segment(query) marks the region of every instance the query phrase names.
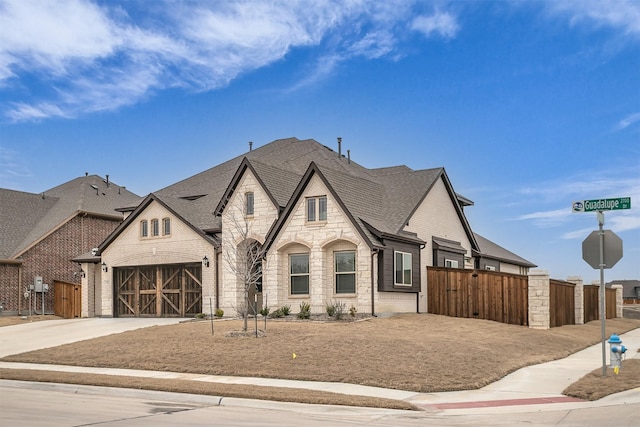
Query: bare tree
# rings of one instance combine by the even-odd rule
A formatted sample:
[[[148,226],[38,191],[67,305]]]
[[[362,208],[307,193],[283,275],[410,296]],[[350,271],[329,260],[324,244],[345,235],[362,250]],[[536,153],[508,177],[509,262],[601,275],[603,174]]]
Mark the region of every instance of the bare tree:
[[[257,301],[250,301],[250,294],[257,294],[261,289],[263,264],[266,260],[260,242],[252,238],[250,221],[246,214],[245,208],[237,205],[228,206],[228,219],[225,223],[229,228],[223,230],[222,252],[226,267],[235,276],[239,283],[243,283],[243,297],[244,305],[241,309],[243,320],[243,332],[247,331],[248,317],[250,310],[256,317],[258,312]]]

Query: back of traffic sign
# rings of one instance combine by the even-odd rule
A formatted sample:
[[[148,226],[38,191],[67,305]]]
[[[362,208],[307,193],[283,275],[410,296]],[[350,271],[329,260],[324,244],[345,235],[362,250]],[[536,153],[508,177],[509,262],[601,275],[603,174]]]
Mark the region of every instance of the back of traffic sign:
[[[612,267],[623,257],[623,246],[621,238],[610,230],[603,230],[604,234],[604,264],[603,268],[607,269]],[[600,256],[599,231],[594,231],[582,242],[582,257],[593,269],[600,269]]]

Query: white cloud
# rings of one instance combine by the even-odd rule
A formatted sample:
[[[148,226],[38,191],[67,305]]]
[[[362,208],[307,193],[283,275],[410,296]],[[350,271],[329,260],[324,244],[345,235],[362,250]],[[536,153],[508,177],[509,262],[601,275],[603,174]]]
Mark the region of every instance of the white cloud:
[[[441,12],[437,11],[433,15],[427,16],[419,16],[414,19],[411,25],[411,29],[421,32],[428,37],[435,33],[445,38],[454,38],[459,30],[459,27],[456,17],[446,12]]]
[[[640,3],[636,0],[564,0],[544,2],[552,13],[556,13],[568,15],[572,24],[583,23],[598,26],[605,26],[622,30],[624,33],[637,36],[640,35]]]
[[[617,125],[615,129],[617,130],[621,130],[626,128],[637,122],[640,122],[640,112],[636,113],[633,113],[621,120],[620,121]]]
[[[36,79],[40,88],[49,93],[18,91],[5,104],[4,115],[14,121],[40,120],[49,117],[73,117],[86,112],[112,110],[138,102],[154,91],[172,87],[181,87],[196,91],[206,91],[224,86],[242,73],[282,60],[293,47],[323,46],[317,60],[320,67],[307,75],[297,87],[303,86],[330,74],[337,64],[356,56],[374,59],[392,54],[397,41],[394,32],[406,27],[405,21],[411,16],[412,2],[389,3],[372,0],[355,0],[350,2],[316,1],[263,1],[193,2],[171,1],[146,5],[144,10],[136,10],[138,4],[109,2],[99,6],[87,0],[0,0],[0,90],[9,91],[17,87],[24,89],[34,86],[23,84],[22,79]]]

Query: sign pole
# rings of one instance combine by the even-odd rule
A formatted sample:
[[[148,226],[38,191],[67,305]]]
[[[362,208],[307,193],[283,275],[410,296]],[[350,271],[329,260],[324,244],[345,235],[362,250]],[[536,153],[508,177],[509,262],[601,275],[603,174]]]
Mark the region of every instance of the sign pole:
[[[600,273],[600,310],[601,324],[602,370],[602,375],[606,377],[606,347],[605,343],[606,337],[605,327],[606,319],[605,291],[604,274],[605,263],[604,260],[604,232],[603,228],[604,222],[604,211],[598,211],[597,213],[599,225],[599,237],[600,261],[599,265]]]

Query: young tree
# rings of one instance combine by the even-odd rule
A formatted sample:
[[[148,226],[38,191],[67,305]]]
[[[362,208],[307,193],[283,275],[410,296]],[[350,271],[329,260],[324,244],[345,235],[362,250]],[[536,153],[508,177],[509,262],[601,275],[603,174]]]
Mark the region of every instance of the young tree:
[[[235,204],[227,207],[227,219],[223,225],[222,251],[226,269],[235,276],[238,282],[242,284],[243,292],[243,306],[239,309],[243,317],[243,331],[246,332],[248,328],[248,317],[250,310],[256,317],[258,311],[257,302],[249,296],[261,292],[262,282],[262,273],[263,265],[266,261],[260,242],[252,238],[251,225],[244,207]]]

